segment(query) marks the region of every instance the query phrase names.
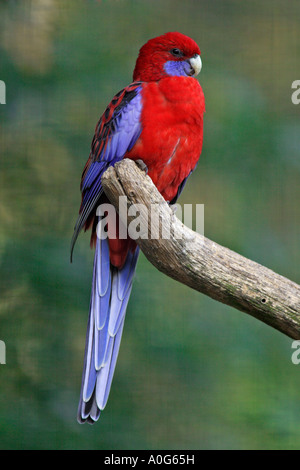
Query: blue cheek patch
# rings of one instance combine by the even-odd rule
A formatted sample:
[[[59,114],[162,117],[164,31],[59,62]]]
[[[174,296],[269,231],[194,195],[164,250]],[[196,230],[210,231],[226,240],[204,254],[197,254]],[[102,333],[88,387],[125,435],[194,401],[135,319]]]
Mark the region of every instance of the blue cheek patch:
[[[189,73],[191,68],[189,64],[185,61],[174,61],[170,60],[172,61],[167,61],[164,65],[165,72],[170,76],[188,76]]]

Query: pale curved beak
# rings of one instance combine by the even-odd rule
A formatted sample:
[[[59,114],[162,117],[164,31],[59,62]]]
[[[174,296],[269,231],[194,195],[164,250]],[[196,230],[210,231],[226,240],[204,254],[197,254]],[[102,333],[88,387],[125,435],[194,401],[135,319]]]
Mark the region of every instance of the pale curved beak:
[[[199,74],[202,68],[202,62],[201,58],[199,54],[198,54],[193,57],[189,59],[190,64],[194,72],[192,75],[195,76]]]

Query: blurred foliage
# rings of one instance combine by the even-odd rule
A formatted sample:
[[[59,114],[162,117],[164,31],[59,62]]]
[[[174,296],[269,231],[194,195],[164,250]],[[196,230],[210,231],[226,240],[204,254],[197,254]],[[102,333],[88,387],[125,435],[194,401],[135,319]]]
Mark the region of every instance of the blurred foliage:
[[[0,105],[0,339],[7,343],[7,365],[0,366],[0,449],[298,449],[300,444],[299,368],[291,363],[291,340],[254,319],[188,289],[157,272],[141,254],[128,311],[117,368],[107,408],[95,426],[79,426],[76,421],[90,289],[92,261],[88,235],[81,236],[76,247],[73,265],[69,264],[69,244],[80,201],[79,186],[81,172],[87,158],[95,124],[111,97],[130,81],[139,48],[150,38],[168,31],[178,30],[193,37],[200,45],[204,67],[199,79],[206,95],[205,139],[202,157],[181,198],[181,203],[205,203],[205,236],[263,264],[299,283],[300,193],[300,135],[299,108],[291,103],[291,82],[299,77],[300,29],[300,6],[298,0],[257,1],[218,0],[102,1],[0,1],[0,77],[7,85],[7,105]]]

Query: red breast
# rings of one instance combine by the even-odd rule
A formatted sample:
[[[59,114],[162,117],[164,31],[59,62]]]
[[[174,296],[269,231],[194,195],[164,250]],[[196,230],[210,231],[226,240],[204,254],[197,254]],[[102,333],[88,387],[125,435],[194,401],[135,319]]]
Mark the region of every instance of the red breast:
[[[141,119],[143,129],[139,139],[131,151],[125,157],[136,159],[142,159],[148,167],[149,175],[165,199],[170,201],[176,196],[179,184],[186,178],[197,163],[202,149],[203,135],[203,114],[205,110],[204,94],[198,81],[190,77],[168,77],[156,82],[144,83],[142,93],[143,108]]]

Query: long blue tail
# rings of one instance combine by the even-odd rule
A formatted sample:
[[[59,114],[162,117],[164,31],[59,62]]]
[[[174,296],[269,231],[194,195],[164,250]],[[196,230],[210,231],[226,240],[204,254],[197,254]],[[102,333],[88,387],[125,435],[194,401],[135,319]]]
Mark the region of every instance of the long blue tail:
[[[107,402],[118,355],[128,301],[130,296],[134,274],[139,253],[138,246],[133,254],[130,250],[125,263],[121,271],[110,264],[108,241],[97,238],[94,261],[89,317],[87,329],[84,364],[81,391],[77,419],[79,423],[89,422],[94,423],[99,417]]]

